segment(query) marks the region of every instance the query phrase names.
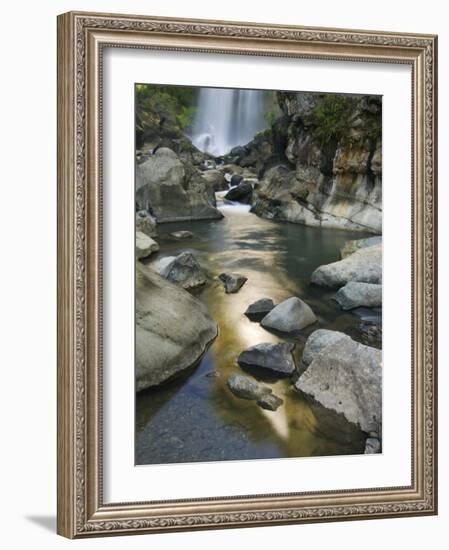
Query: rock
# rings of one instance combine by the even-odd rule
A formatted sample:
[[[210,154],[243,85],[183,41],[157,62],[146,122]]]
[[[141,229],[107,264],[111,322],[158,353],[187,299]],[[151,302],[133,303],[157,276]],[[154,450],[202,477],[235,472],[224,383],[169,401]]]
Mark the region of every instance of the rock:
[[[170,237],[171,236],[177,239],[189,239],[193,237],[193,233],[189,231],[185,230],[180,230],[182,231],[178,231],[170,233]]]
[[[149,256],[154,252],[159,250],[159,244],[150,237],[143,233],[137,230],[136,235],[136,259],[143,259]]]
[[[209,316],[203,304],[183,289],[165,280],[146,266],[138,264],[136,274],[136,391],[161,384],[196,364],[205,352],[218,333],[217,325]]]
[[[356,342],[351,339],[341,339],[324,347],[314,358],[311,363],[295,384],[296,389],[311,396],[323,406],[344,415],[347,420],[359,426],[361,430],[367,433],[374,431],[381,434],[382,412],[382,370],[381,365],[382,355],[381,351]]]
[[[138,208],[151,212],[155,217],[158,223],[176,221],[206,219],[222,219],[222,214],[211,204],[211,194],[206,180],[202,177],[202,173],[191,163],[186,160],[182,161],[174,151],[166,147],[160,147],[147,160],[136,167],[136,202]]]
[[[295,345],[290,343],[281,343],[277,344],[267,343],[263,343],[251,347],[241,353],[237,360],[238,364],[242,367],[254,367],[269,371],[278,375],[291,375],[295,370],[295,363],[292,354]]]
[[[156,236],[156,221],[153,216],[151,216],[146,210],[141,210],[136,213],[136,230],[145,234],[150,237]]]
[[[231,188],[228,192],[223,198],[230,201],[239,202],[243,204],[251,204],[253,189],[251,183],[243,182],[238,185],[238,186]]]
[[[366,248],[372,246],[377,245],[382,243],[382,236],[374,236],[369,238],[354,240],[350,240],[346,242],[340,251],[341,257],[343,259],[361,248]]]
[[[244,170],[243,168],[238,165],[234,164],[222,164],[217,168],[225,174],[229,174],[232,177],[233,174],[242,175]]]
[[[227,381],[227,385],[234,395],[240,398],[250,400],[256,400],[260,399],[265,395],[271,393],[271,389],[259,383],[247,376],[236,374],[230,377]]]
[[[275,306],[273,300],[267,298],[263,298],[249,305],[244,314],[250,319],[255,321],[259,321],[269,313]]]
[[[262,408],[267,410],[276,411],[279,407],[279,406],[283,404],[283,400],[273,394],[267,394],[258,399],[257,404],[262,407]]]
[[[356,282],[350,281],[343,287],[339,289],[334,298],[344,310],[350,310],[360,306],[369,307],[378,307],[382,306],[382,285],[360,282]]]
[[[308,367],[317,354],[329,345],[333,344],[339,341],[348,339],[351,340],[351,338],[342,332],[324,329],[317,329],[308,338],[305,345],[301,359],[303,364]]]
[[[360,249],[344,259],[336,262],[318,267],[312,274],[311,279],[312,283],[323,286],[333,288],[337,288],[342,286],[349,282],[362,282],[376,284],[382,284],[382,245],[374,245],[369,247]]]
[[[374,437],[368,437],[366,441],[364,454],[376,454],[381,452],[381,444],[379,439]]]
[[[220,273],[219,278],[224,285],[226,294],[238,292],[248,279],[244,276],[240,274],[236,273]]]
[[[230,179],[229,182],[231,186],[237,186],[242,182],[243,178],[244,177],[240,174],[232,174]],[[232,200],[231,198],[230,200]]]
[[[166,257],[153,264],[153,269],[160,275],[166,279],[181,286],[185,289],[189,289],[204,285],[207,281],[206,275],[192,253],[186,251],[175,257]]]
[[[264,328],[275,330],[288,333],[300,330],[317,321],[317,319],[311,308],[303,301],[296,297],[292,297],[285,300],[275,307],[262,319],[261,324]]]
[[[382,346],[382,326],[378,324],[367,321],[362,320],[356,327],[356,331],[359,339],[363,343],[370,346],[381,348]]]
[[[219,191],[228,190],[228,183],[222,171],[215,169],[211,169],[202,173],[202,177],[208,184],[212,186],[212,187],[215,192]]]

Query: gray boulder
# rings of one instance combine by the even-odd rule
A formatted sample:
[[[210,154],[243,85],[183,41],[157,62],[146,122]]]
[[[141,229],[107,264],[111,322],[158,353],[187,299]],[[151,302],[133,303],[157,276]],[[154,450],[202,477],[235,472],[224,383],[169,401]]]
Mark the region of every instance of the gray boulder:
[[[156,236],[156,221],[154,217],[150,215],[147,211],[141,210],[136,213],[136,231],[140,231],[150,237]]]
[[[382,284],[382,245],[374,245],[369,247],[359,249],[349,256],[342,260],[318,267],[312,274],[311,279],[312,283],[331,288],[337,288],[342,286],[351,281],[378,284]]]
[[[351,340],[351,338],[342,332],[324,329],[317,329],[308,338],[305,345],[301,359],[303,364],[308,367],[317,354],[329,345],[333,344],[339,341],[347,339]]]
[[[244,314],[252,320],[260,320],[268,314],[275,306],[273,299],[263,298],[249,305]]]
[[[292,297],[285,300],[275,307],[262,319],[261,324],[264,328],[275,330],[288,333],[300,330],[317,321],[317,319],[311,308],[303,301],[296,297]]]
[[[260,384],[254,380],[247,376],[237,374],[230,376],[226,383],[233,394],[240,398],[250,400],[257,400],[261,398],[265,395],[271,393],[271,388]]]
[[[183,163],[174,151],[166,147],[161,147],[144,162],[138,165],[136,169],[136,202],[139,209],[151,211],[156,218],[158,223],[174,221],[205,219],[222,219],[222,215],[211,203],[211,196],[207,182],[203,178],[200,171],[186,161]]]
[[[204,285],[207,281],[207,277],[193,254],[186,251],[174,257],[166,257],[153,264],[153,269],[159,274],[166,279],[181,286],[185,289],[189,289]]]
[[[366,248],[372,246],[377,245],[382,243],[382,236],[374,236],[369,238],[353,240],[348,240],[340,250],[341,258],[343,259],[352,254],[356,251],[362,248]]]
[[[224,197],[225,201],[226,200],[237,202],[244,204],[251,204],[252,199],[253,189],[251,183],[244,181],[235,187],[231,188],[228,192]],[[242,176],[233,176],[233,178],[240,177]]]
[[[368,437],[366,441],[364,453],[367,454],[376,454],[381,452],[381,444],[379,439],[374,437]]]
[[[210,169],[202,172],[202,177],[213,190],[214,192],[227,190],[229,186],[224,174],[222,171],[215,169]]]
[[[342,339],[323,348],[315,357],[307,369],[295,384],[296,389],[311,396],[323,406],[344,415],[347,420],[359,426],[361,430],[367,433],[374,431],[381,434],[382,412],[382,370],[381,365],[382,351],[358,343],[350,339]]]
[[[136,247],[136,258],[141,259],[145,258],[149,256],[154,252],[158,251],[159,247],[158,243],[148,236],[142,232],[138,231],[136,234],[135,249]]]
[[[283,400],[275,395],[271,393],[263,396],[257,401],[257,404],[262,408],[267,410],[276,411],[279,407],[279,406],[283,404]]]
[[[343,287],[339,289],[334,298],[344,310],[348,310],[363,306],[364,307],[378,307],[382,306],[382,285],[360,282],[356,282],[350,281]]]
[[[221,273],[219,276],[220,281],[223,283],[225,290],[226,294],[238,292],[248,279],[244,276],[240,274],[236,273]]]
[[[209,316],[203,304],[183,289],[165,280],[147,267],[138,263],[136,275],[136,391],[158,385],[178,375],[198,362],[218,333],[217,325]]]
[[[295,345],[290,343],[280,343],[276,344],[268,343],[263,343],[251,347],[241,353],[237,360],[238,364],[242,367],[255,367],[259,369],[266,370],[277,375],[291,375],[295,370],[295,363],[292,354]]]

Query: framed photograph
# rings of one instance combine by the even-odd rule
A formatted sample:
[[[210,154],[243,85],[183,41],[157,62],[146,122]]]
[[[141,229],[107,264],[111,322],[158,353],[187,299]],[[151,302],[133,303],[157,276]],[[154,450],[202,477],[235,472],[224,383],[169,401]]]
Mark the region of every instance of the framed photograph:
[[[58,17],[58,532],[69,538],[198,529],[427,515],[437,513],[436,272],[437,37],[430,35],[69,12]]]

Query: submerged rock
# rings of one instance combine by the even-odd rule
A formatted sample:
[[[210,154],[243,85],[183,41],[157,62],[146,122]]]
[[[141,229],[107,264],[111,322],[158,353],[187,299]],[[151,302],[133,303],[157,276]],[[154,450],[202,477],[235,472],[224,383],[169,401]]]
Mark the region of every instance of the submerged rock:
[[[136,274],[136,391],[158,385],[178,375],[198,362],[218,333],[217,325],[210,317],[202,303],[183,289],[165,280],[146,266],[138,264]]]
[[[260,321],[264,317],[275,307],[275,305],[272,299],[263,298],[251,304],[248,307],[244,313],[249,319],[254,320]]]
[[[193,237],[193,233],[190,231],[185,230],[181,230],[179,231],[178,231],[170,233],[170,237],[171,236],[177,239],[189,239]]]
[[[236,273],[220,273],[219,278],[223,283],[226,294],[238,292],[248,279],[244,276],[240,274]]]
[[[358,343],[349,338],[345,338],[330,344],[317,353],[311,363],[295,384],[296,389],[309,395],[325,407],[343,414],[347,420],[359,426],[361,430],[367,433],[372,432],[381,433],[382,413],[382,370],[381,365],[382,351]]]
[[[311,279],[312,283],[323,286],[333,288],[337,288],[342,286],[349,282],[362,282],[376,284],[382,284],[382,245],[374,245],[369,247],[360,249],[349,256],[342,260],[318,267],[312,274]]]
[[[137,230],[136,235],[136,259],[143,259],[149,256],[154,252],[159,251],[159,244],[150,237],[143,233]]]
[[[369,283],[349,281],[344,287],[339,289],[334,298],[344,310],[348,310],[363,306],[366,307],[377,307],[382,306],[382,285]]]
[[[264,409],[268,410],[275,411],[279,408],[279,406],[283,404],[283,400],[275,395],[271,393],[263,396],[257,401],[257,404]]]
[[[235,374],[228,379],[226,383],[233,394],[240,398],[250,400],[257,400],[261,398],[265,395],[271,393],[272,389],[261,384],[247,376]]]
[[[311,308],[303,301],[296,297],[292,297],[285,300],[275,307],[262,319],[261,324],[264,328],[273,329],[282,332],[288,333],[300,330],[317,321],[317,319]]]
[[[174,257],[166,257],[161,259],[152,266],[154,270],[166,279],[181,286],[185,289],[189,289],[204,285],[208,280],[203,270],[192,253],[186,251]]]
[[[366,248],[372,246],[377,245],[382,243],[382,236],[374,236],[369,238],[353,240],[348,240],[340,250],[341,258],[343,259],[350,255],[356,251],[362,248]]]
[[[241,353],[237,360],[238,364],[242,367],[254,367],[269,371],[278,375],[291,375],[295,370],[295,363],[292,354],[295,345],[290,343],[281,343],[277,344],[267,343],[263,343],[251,347]]]

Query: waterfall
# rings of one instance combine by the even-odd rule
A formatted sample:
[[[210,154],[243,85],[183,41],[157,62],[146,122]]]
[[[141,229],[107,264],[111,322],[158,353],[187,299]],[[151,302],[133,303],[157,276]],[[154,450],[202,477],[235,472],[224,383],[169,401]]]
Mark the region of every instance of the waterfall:
[[[266,128],[267,124],[264,117],[264,91],[254,90],[224,89],[218,88],[201,88],[199,96],[198,107],[191,137],[193,144],[201,150],[217,156],[228,153],[235,146],[245,144],[252,140],[256,133]]]

